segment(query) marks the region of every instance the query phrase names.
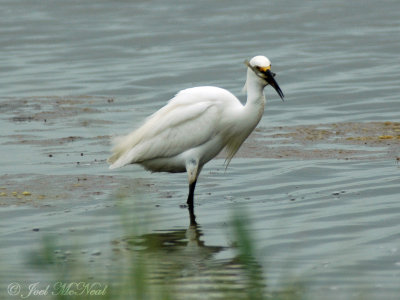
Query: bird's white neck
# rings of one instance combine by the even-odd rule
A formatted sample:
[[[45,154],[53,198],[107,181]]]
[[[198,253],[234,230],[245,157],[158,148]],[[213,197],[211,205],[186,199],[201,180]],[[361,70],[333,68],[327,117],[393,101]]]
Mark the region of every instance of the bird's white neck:
[[[266,84],[263,80],[256,75],[252,70],[248,69],[247,74],[247,78],[246,83],[244,88],[247,93],[247,101],[245,105],[245,110],[255,119],[257,123],[261,118],[264,111],[266,100],[263,91]]]

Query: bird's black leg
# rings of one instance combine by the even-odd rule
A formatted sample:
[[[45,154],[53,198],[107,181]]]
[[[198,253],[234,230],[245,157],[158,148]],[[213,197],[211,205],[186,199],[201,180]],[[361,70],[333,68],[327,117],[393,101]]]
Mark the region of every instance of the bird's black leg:
[[[194,182],[189,185],[189,193],[187,201],[187,203],[189,206],[193,206],[194,194],[194,192],[197,180],[194,181]]]
[[[194,215],[194,192],[197,180],[195,181],[189,185],[189,193],[187,201],[189,213],[190,219],[190,225],[197,225],[195,213]]]

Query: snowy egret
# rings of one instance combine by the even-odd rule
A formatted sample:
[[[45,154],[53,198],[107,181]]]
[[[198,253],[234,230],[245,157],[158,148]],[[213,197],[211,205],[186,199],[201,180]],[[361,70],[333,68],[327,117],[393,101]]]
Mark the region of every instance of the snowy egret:
[[[193,206],[194,191],[198,177],[204,165],[213,158],[225,148],[227,153],[225,162],[227,166],[242,144],[258,124],[263,114],[266,101],[263,91],[268,84],[272,86],[283,100],[284,96],[272,73],[270,60],[264,56],[255,56],[249,61],[245,61],[247,68],[247,77],[244,89],[247,93],[247,101],[244,106],[235,96],[225,89],[209,86],[189,88],[181,91],[162,108],[146,119],[143,125],[128,135],[115,138],[115,144],[112,150],[113,154],[108,160],[111,170],[130,164],[140,164],[146,169],[153,172],[187,172],[189,185],[189,191],[187,202],[189,208],[191,223],[196,225]]]

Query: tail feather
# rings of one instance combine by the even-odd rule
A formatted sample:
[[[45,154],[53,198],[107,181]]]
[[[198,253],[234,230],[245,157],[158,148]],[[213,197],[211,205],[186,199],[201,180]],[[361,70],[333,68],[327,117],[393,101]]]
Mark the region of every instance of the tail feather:
[[[118,160],[116,161],[109,166],[109,169],[114,169],[122,167],[127,164],[123,164],[120,160]]]
[[[107,159],[107,163],[110,164],[110,167],[108,168],[112,169],[117,168],[113,166],[118,159],[120,155],[117,153],[114,154]]]
[[[112,155],[106,160],[110,165],[110,169],[118,168],[130,163],[130,161],[127,161],[127,157],[132,155],[132,148],[140,141],[136,134],[130,134],[126,136],[119,136],[112,139],[114,146],[112,149]]]
[[[127,149],[127,150],[122,152],[116,153],[109,158],[109,161],[112,163],[109,168],[114,169],[122,167],[126,165],[134,163],[138,161],[137,159],[138,151],[137,147],[135,147],[131,149]]]

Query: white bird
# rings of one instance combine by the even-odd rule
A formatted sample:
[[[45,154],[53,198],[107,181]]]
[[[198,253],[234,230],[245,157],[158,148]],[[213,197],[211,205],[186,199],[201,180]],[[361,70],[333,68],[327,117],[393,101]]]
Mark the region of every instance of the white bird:
[[[193,198],[197,179],[204,165],[218,154],[225,148],[227,153],[226,161],[226,167],[242,144],[258,124],[263,114],[266,101],[263,90],[269,84],[274,88],[283,101],[284,96],[272,73],[270,60],[264,56],[255,56],[249,61],[245,61],[247,67],[247,78],[244,88],[247,92],[247,101],[244,106],[231,92],[221,88],[209,86],[196,87],[182,90],[163,107],[146,119],[143,125],[128,135],[115,138],[115,144],[112,150],[113,154],[108,160],[111,169],[122,167],[129,164],[140,164],[146,169],[153,172],[187,172],[189,185],[189,193],[187,201],[190,214],[191,224],[196,224],[193,209]]]

